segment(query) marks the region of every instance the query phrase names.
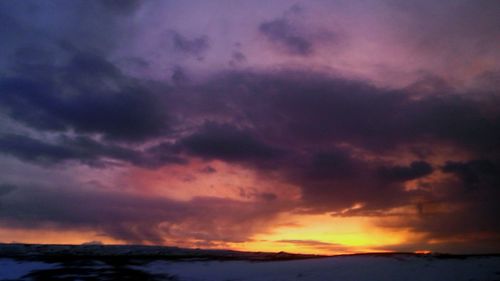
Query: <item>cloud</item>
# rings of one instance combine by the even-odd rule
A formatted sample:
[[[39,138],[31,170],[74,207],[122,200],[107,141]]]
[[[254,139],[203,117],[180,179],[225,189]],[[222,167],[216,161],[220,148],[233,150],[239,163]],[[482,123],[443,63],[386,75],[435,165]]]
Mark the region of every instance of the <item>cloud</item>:
[[[211,197],[199,197],[186,201],[178,201],[170,199],[133,194],[129,194],[119,191],[110,191],[100,190],[89,186],[85,188],[73,186],[58,187],[36,186],[18,186],[15,190],[0,198],[0,226],[30,229],[58,228],[89,229],[108,236],[131,243],[151,243],[160,244],[172,241],[183,241],[187,243],[191,240],[210,242],[237,242],[246,241],[255,232],[265,230],[268,226],[267,222],[272,221],[276,213],[280,211],[281,206],[277,205],[251,203]]]
[[[238,51],[234,51],[231,55],[231,60],[229,61],[229,65],[234,66],[232,67],[240,65],[246,62],[247,58],[246,57],[242,52]]]
[[[7,184],[1,184],[0,187],[0,197],[6,195],[16,189],[16,186]]]
[[[188,82],[163,99],[154,92],[145,90],[139,95],[130,98],[128,83],[143,85],[141,81],[122,82],[123,75],[104,60],[84,59],[72,65],[63,76],[69,85],[76,89],[97,89],[99,95],[81,90],[74,95],[60,96],[23,82],[9,87],[11,80],[4,80],[3,87],[18,94],[8,93],[0,97],[5,102],[9,116],[41,131],[66,132],[70,127],[82,136],[71,139],[56,139],[53,143],[34,138],[2,136],[1,149],[6,153],[34,163],[72,161],[103,165],[108,158],[148,168],[171,164],[180,164],[192,157],[206,161],[217,160],[245,165],[277,180],[300,187],[302,193],[301,206],[310,212],[340,212],[360,203],[362,207],[342,214],[347,215],[380,214],[393,208],[416,204],[416,198],[421,198],[423,191],[405,191],[405,181],[423,178],[433,172],[432,166],[445,165],[444,172],[457,173],[461,169],[450,164],[430,163],[420,154],[417,159],[408,159],[409,166],[393,163],[395,150],[413,150],[416,145],[437,154],[445,146],[475,154],[496,153],[500,123],[496,111],[490,111],[488,116],[482,108],[490,108],[496,101],[487,96],[477,96],[473,99],[458,93],[450,92],[439,96],[427,95],[416,98],[403,90],[384,89],[360,80],[351,80],[303,70],[259,71],[236,71],[222,72],[196,83]],[[117,144],[118,140],[133,140],[142,145],[141,149]],[[138,111],[137,119],[116,126],[117,122],[135,115],[134,109]],[[84,135],[99,132],[105,140],[96,140]],[[102,115],[93,114],[95,106],[103,108]],[[72,82],[72,72],[78,73],[78,81]],[[167,126],[164,122],[167,108],[170,122]],[[424,198],[432,198],[432,194],[424,193]],[[108,118],[115,122],[99,121]]]
[[[276,43],[282,46],[290,53],[296,55],[300,55],[304,56],[312,53],[312,43],[287,20],[285,19],[278,19],[270,21],[261,23],[259,26],[259,30],[265,37],[271,41]]]
[[[79,149],[73,150],[66,147],[61,147],[57,145],[41,142],[35,139],[18,135],[5,135],[0,138],[0,150],[4,153],[16,156],[21,159],[27,161],[39,162],[43,164],[48,164],[70,159],[75,159],[79,161],[87,161],[93,156],[86,155],[83,153],[78,153]]]
[[[262,192],[264,193],[260,193],[256,194],[259,199],[269,202],[275,201],[278,198],[276,194],[267,192]]]
[[[386,211],[396,207],[411,204],[412,194],[404,191],[402,184],[382,180],[377,176],[376,167],[381,164],[361,160],[353,157],[352,152],[348,150],[340,152],[336,149],[332,151],[325,151],[313,153],[308,157],[301,159],[302,164],[297,166],[291,165],[287,167],[288,171],[286,178],[301,187],[302,195],[302,205],[307,212],[318,213],[331,212],[349,216],[368,215],[374,212]],[[354,205],[359,205],[359,208],[351,209]]]
[[[416,99],[403,90],[393,90],[376,87],[365,81],[344,79],[316,72],[283,70],[274,72],[227,72],[216,76],[204,85],[198,87],[197,91],[203,92],[203,95],[193,95],[192,99],[197,111],[208,116],[216,114],[227,119],[244,116],[242,121],[252,124],[256,131],[285,146],[294,144],[313,145],[320,145],[326,142],[345,142],[367,149],[381,152],[402,144],[434,141],[448,141],[465,149],[486,151],[497,148],[500,119],[496,110],[492,110],[492,114],[485,116],[483,110],[498,102],[490,96],[478,96],[474,100],[469,96],[451,92],[438,96],[433,95]]]
[[[94,229],[110,236],[132,242],[162,243],[186,238],[198,240],[200,244],[216,241],[244,241],[254,233],[265,231],[274,214],[282,210],[349,216],[385,216],[395,209],[409,210],[401,222],[386,226],[414,230],[429,239],[476,239],[499,241],[498,205],[500,128],[500,106],[494,90],[498,88],[496,35],[498,28],[497,4],[482,2],[478,3],[389,2],[390,7],[374,5],[367,19],[365,7],[339,8],[349,20],[343,20],[340,12],[331,14],[354,43],[367,33],[350,29],[350,19],[362,16],[361,27],[373,23],[374,37],[363,37],[389,54],[397,61],[400,55],[405,63],[390,69],[394,74],[422,68],[430,75],[406,88],[384,87],[350,74],[353,69],[365,71],[365,65],[386,60],[387,53],[375,58],[362,46],[362,57],[356,47],[333,66],[326,62],[328,67],[349,66],[335,74],[317,71],[325,66],[310,58],[323,52],[321,48],[326,41],[336,43],[338,33],[323,32],[314,24],[325,25],[323,19],[304,19],[303,9],[296,6],[274,19],[275,10],[263,15],[268,21],[253,16],[243,26],[251,26],[251,31],[226,25],[219,31],[218,18],[183,18],[182,22],[170,21],[157,6],[131,1],[118,5],[112,1],[52,2],[48,5],[31,0],[13,3],[0,3],[0,31],[5,38],[0,50],[0,98],[1,124],[0,151],[30,165],[34,163],[46,169],[44,181],[57,185],[50,172],[59,171],[67,164],[90,166],[88,174],[113,174],[113,165],[132,165],[144,170],[175,164],[185,164],[195,158],[207,167],[194,172],[214,177],[224,173],[209,166],[213,160],[236,164],[257,174],[259,179],[299,188],[300,197],[293,205],[281,206],[282,193],[260,189],[243,195],[253,203],[217,198],[194,198],[187,201],[132,195],[116,186],[105,192],[77,185],[57,187],[43,186],[16,186],[21,177],[12,175],[13,185],[0,185],[0,219],[5,227],[45,227]],[[253,57],[263,50],[249,43],[256,27],[260,35],[278,50],[293,56],[276,67],[274,60],[263,62]],[[450,83],[448,77],[439,77],[441,63],[448,74],[455,71],[476,77],[471,87]],[[136,72],[120,62],[136,58],[146,67]],[[174,26],[183,26],[183,30],[207,30],[203,35],[172,31],[164,33]],[[391,27],[405,26],[405,34],[390,37],[401,29],[385,28],[378,18],[385,18]],[[286,242],[314,246],[331,246],[312,241],[290,240]],[[215,62],[195,62],[196,68],[186,58],[202,59],[213,55]],[[233,66],[246,65],[244,70],[220,68],[229,59]],[[298,57],[302,64],[293,69],[288,65]],[[179,3],[165,5],[176,14]],[[156,40],[168,40],[168,50]],[[234,41],[243,42],[241,48],[234,49]],[[407,57],[416,58],[419,63],[408,62]]]
[[[261,22],[258,27],[259,33],[280,51],[296,56],[300,56],[304,58],[309,57],[324,45],[328,45],[331,50],[333,45],[337,49],[340,47],[339,34],[337,26],[332,32],[331,26],[319,26],[310,21],[305,20],[307,15],[306,10],[303,6],[296,4],[286,9],[282,16],[271,20]]]
[[[415,179],[426,176],[432,173],[433,169],[431,165],[424,161],[414,161],[408,166],[402,166],[384,167],[380,168],[379,173],[382,178],[389,180],[402,181],[406,181]]]
[[[335,243],[331,243],[314,240],[302,240],[286,239],[284,240],[278,240],[273,242],[275,242],[295,245],[301,247],[306,247],[321,250],[326,250],[330,252],[347,252],[351,250],[353,250],[341,244]]]
[[[458,162],[450,161],[446,162],[442,169],[443,173],[451,173],[456,175],[463,183],[467,187],[473,187],[479,184],[483,181],[489,177],[496,177],[497,172],[498,168],[494,163],[487,159],[476,159],[471,161],[463,162]]]
[[[473,98],[451,90],[440,95],[427,95],[416,98],[404,89],[394,90],[381,88],[364,81],[343,79],[309,71],[235,72],[220,73],[204,84],[197,85],[197,91],[190,96],[191,108],[206,118],[222,119],[247,124],[251,127],[244,139],[265,140],[266,145],[286,150],[285,154],[260,158],[259,161],[275,161],[280,180],[301,187],[301,205],[304,210],[315,213],[330,212],[347,216],[384,216],[393,208],[411,208],[418,217],[417,207],[422,204],[424,213],[438,205],[470,204],[477,199],[464,197],[462,201],[454,201],[457,195],[452,192],[448,193],[442,198],[423,186],[432,187],[440,184],[424,178],[433,173],[435,167],[445,164],[425,159],[431,155],[439,155],[451,147],[475,155],[486,153],[497,155],[498,110],[491,107],[496,101],[488,96],[477,96]],[[394,162],[400,151],[410,151],[418,159],[405,158],[407,165]],[[422,180],[417,190],[406,190],[404,182],[417,179]],[[219,160],[240,162],[242,155],[222,157],[219,151]],[[215,149],[197,151],[202,154],[215,156]],[[415,155],[415,147],[423,149],[428,153]],[[209,143],[211,138],[199,138],[201,143]],[[484,214],[470,214],[482,221]],[[423,226],[422,231],[438,231]],[[487,202],[480,210],[490,208]],[[352,209],[357,203],[361,208]]]
[[[29,69],[21,68],[15,74],[0,78],[1,102],[7,114],[12,118],[34,129],[61,132],[73,130],[79,133],[100,134],[109,139],[129,141],[139,141],[148,138],[165,134],[168,127],[168,119],[164,94],[156,93],[138,81],[126,76],[114,65],[101,57],[88,54],[77,54],[62,68],[50,65],[30,65]],[[37,69],[41,69],[37,76],[32,72]]]
[[[499,112],[491,107],[496,101],[488,96],[466,96],[452,91],[439,96],[432,95],[415,99],[405,92],[381,89],[359,81],[347,81],[306,74],[296,76],[292,73],[274,73],[265,77],[250,74],[232,77],[226,83],[239,83],[239,88],[246,84],[253,90],[238,97],[243,100],[239,108],[247,109],[255,130],[285,147],[297,153],[293,162],[282,163],[281,171],[286,171],[284,179],[301,187],[303,208],[311,212],[320,212],[348,210],[342,215],[353,216],[374,215],[382,218],[391,209],[399,207],[412,208],[416,215],[405,215],[405,222],[398,220],[394,227],[403,228],[408,227],[416,232],[425,233],[428,239],[464,239],[474,245],[483,240],[498,241],[498,223],[494,220],[498,209],[494,199],[497,193],[498,179],[495,172],[498,159],[498,129],[500,125]],[[470,161],[457,162],[431,163],[424,160],[410,160],[409,166],[385,163],[384,157],[391,155],[395,148],[410,148],[415,145],[423,147],[437,156],[451,146],[470,155]],[[405,191],[404,181],[424,178],[433,172],[433,166],[441,166],[443,172],[455,176],[460,181],[452,180],[443,182],[430,180],[421,183],[428,188]],[[489,155],[486,159],[479,160],[474,156]],[[377,158],[364,158],[367,152]],[[360,209],[349,209],[359,203]],[[341,148],[346,142],[352,146]]]
[[[204,168],[200,170],[200,172],[208,174],[216,173],[217,171],[214,167],[210,166],[208,166],[204,167]]]
[[[207,123],[191,135],[184,138],[178,141],[177,145],[192,155],[203,158],[210,159],[217,159],[231,162],[246,161],[260,161],[271,160],[279,156],[283,153],[278,149],[273,147],[262,142],[256,138],[251,133],[227,124]]]
[[[348,151],[337,149],[319,152],[313,154],[311,158],[310,164],[303,168],[306,177],[311,180],[318,181],[337,179],[353,178],[359,175],[358,166],[359,162],[352,158]]]
[[[431,185],[435,192],[428,193],[420,203],[418,216],[409,216],[390,222],[383,222],[383,226],[402,228],[406,227],[423,235],[422,242],[425,246],[426,241],[440,241],[433,247],[447,251],[462,252],[492,252],[500,250],[500,225],[496,215],[500,211],[497,199],[500,193],[497,187],[500,183],[500,178],[497,173],[498,167],[498,158],[488,159],[483,158],[462,162],[449,161],[440,169],[449,176]]]
[[[104,245],[105,244],[101,241],[93,240],[95,241],[90,241],[82,243],[81,245],[86,246]]]
[[[255,199],[262,202],[267,202],[269,203],[277,200],[278,196],[274,193],[270,192],[260,192],[254,188],[240,188],[240,189],[239,193],[240,197],[247,199]]]
[[[203,59],[203,55],[209,48],[209,42],[207,36],[203,36],[197,37],[190,39],[175,31],[172,31],[171,33],[173,45],[174,49],[178,51],[195,57],[199,59]]]
[[[172,153],[171,155],[161,154],[153,154],[152,151],[141,151],[117,145],[102,143],[86,137],[78,137],[74,138],[66,137],[61,137],[54,142],[48,142],[26,136],[9,134],[0,136],[0,153],[14,156],[24,161],[35,163],[41,165],[53,165],[60,164],[71,161],[91,166],[102,167],[113,164],[109,160],[120,161],[147,168],[155,168],[163,165],[172,164],[182,164],[186,161],[181,157]]]

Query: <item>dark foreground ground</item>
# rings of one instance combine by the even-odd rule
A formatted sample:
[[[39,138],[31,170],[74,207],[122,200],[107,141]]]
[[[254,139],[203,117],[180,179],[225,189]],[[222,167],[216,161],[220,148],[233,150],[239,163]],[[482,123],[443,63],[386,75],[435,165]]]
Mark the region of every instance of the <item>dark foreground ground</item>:
[[[180,281],[213,280],[229,281],[242,280],[308,280],[312,281],[335,280],[429,280],[500,281],[500,255],[459,256],[455,255],[418,255],[405,253],[387,254],[370,254],[328,257],[308,255],[296,255],[284,253],[259,253],[218,250],[199,250],[168,247],[128,246],[105,246],[97,245],[79,246],[0,244],[0,280],[176,280]]]

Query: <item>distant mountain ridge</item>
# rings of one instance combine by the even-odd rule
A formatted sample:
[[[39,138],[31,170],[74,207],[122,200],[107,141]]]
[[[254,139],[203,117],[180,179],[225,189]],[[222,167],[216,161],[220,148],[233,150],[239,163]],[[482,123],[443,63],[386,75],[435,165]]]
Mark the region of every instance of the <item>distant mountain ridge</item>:
[[[94,243],[85,243],[80,245],[62,244],[34,244],[12,243],[0,243],[0,258],[5,257],[21,258],[38,257],[43,257],[47,258],[56,257],[78,257],[127,258],[162,259],[167,260],[234,260],[267,261],[292,260],[318,258],[338,256],[424,256],[443,259],[463,259],[469,257],[492,256],[500,256],[500,253],[472,254],[424,253],[400,252],[383,252],[330,255],[302,254],[282,252],[258,252],[242,251],[219,249],[203,249],[183,248],[171,246],[129,245],[106,245]]]
[[[166,246],[130,245],[107,245],[93,244],[71,245],[37,244],[24,244],[18,243],[6,244],[0,243],[0,257],[36,257],[40,256],[47,257],[55,256],[96,257],[138,257],[149,258],[180,259],[192,259],[249,260],[263,261],[268,260],[287,260],[328,257],[324,255],[297,254],[282,252],[251,252],[230,250],[212,249],[195,249]]]

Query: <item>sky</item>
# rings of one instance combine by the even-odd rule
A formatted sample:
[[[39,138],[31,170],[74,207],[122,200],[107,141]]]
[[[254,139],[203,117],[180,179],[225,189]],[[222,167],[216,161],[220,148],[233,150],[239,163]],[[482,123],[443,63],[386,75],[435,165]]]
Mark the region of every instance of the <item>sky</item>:
[[[326,1],[233,0],[199,1],[28,0],[24,1],[0,1],[0,242],[84,244],[88,243],[165,245],[185,247],[328,254],[394,251],[428,251],[454,253],[500,253],[500,39],[500,1],[489,0],[398,1],[394,0]]]

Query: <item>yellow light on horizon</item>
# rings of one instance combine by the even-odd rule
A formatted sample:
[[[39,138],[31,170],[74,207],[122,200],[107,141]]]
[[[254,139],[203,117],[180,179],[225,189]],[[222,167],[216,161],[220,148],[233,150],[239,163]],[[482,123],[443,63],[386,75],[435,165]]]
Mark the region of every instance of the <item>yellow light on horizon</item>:
[[[416,254],[430,254],[433,252],[429,250],[417,250],[413,252]]]
[[[324,254],[340,254],[370,252],[380,252],[384,251],[383,246],[403,243],[408,234],[404,231],[390,231],[374,226],[374,219],[369,217],[336,217],[326,214],[321,215],[293,215],[288,218],[297,223],[279,226],[270,233],[257,235],[250,241],[234,245],[236,249],[252,251],[283,251],[299,253]]]

